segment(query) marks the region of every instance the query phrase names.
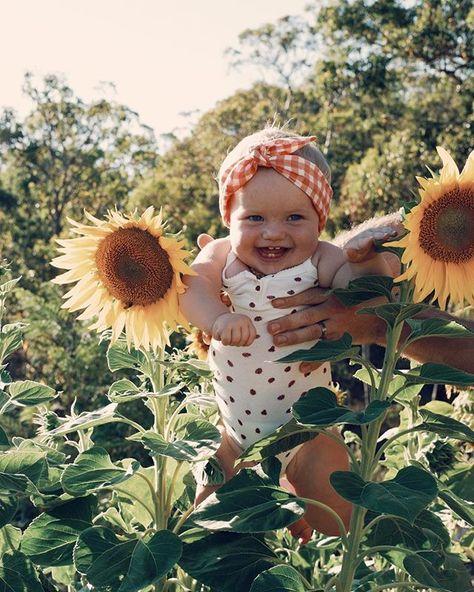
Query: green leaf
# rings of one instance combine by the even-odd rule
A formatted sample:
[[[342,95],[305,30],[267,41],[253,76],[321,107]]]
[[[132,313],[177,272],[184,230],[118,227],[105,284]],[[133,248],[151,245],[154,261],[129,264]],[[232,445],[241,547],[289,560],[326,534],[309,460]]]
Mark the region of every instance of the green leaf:
[[[192,473],[197,485],[211,486],[216,485],[221,485],[225,483],[225,474],[216,457],[212,457],[207,460],[196,463],[192,468]]]
[[[119,592],[137,592],[152,584],[161,578],[174,566],[181,556],[182,544],[179,538],[168,530],[157,531],[150,539],[137,539],[129,540],[121,539],[110,529],[103,527],[91,527],[83,532],[79,538],[74,553],[75,564],[78,571],[85,575],[90,584],[97,588],[108,587]]]
[[[466,501],[458,496],[448,489],[440,486],[439,496],[459,517],[467,522],[472,526],[474,526],[474,503]]]
[[[467,337],[474,338],[474,332],[465,327],[457,322],[439,318],[430,318],[421,320],[417,319],[411,319],[407,320],[412,330],[409,336],[409,341],[410,343],[421,338],[430,336],[447,337],[455,337],[460,338]]]
[[[0,298],[2,298],[8,293],[12,291],[16,284],[20,281],[21,277],[20,275],[20,277],[10,280],[1,284],[0,285]]]
[[[135,399],[140,397],[142,393],[138,387],[131,381],[127,379],[120,379],[112,384],[110,387],[107,395],[110,401],[120,403],[127,402]]]
[[[433,548],[442,548],[447,549],[451,543],[449,531],[447,529],[440,518],[435,514],[428,510],[423,510],[417,517],[414,524],[421,529],[422,529],[429,540]]]
[[[106,450],[99,447],[93,447],[80,454],[76,459],[74,463],[67,466],[62,476],[61,481],[64,490],[74,496],[82,495],[90,491],[121,482],[129,478],[140,465],[137,461],[131,464],[129,470],[127,470],[112,463]]]
[[[444,556],[443,567],[439,567],[429,560],[430,556],[426,553],[421,552],[408,556],[404,559],[403,564],[407,572],[419,583],[433,589],[448,592],[472,592],[472,587],[468,571],[461,560],[456,555],[450,554]]]
[[[9,385],[9,394],[13,403],[28,406],[33,406],[50,401],[56,396],[56,392],[53,388],[35,381],[25,380],[27,381],[18,381]]]
[[[118,370],[130,368],[135,369],[141,369],[142,365],[147,361],[144,355],[141,351],[133,349],[129,351],[125,341],[119,340],[110,346],[107,351],[107,360],[110,371],[114,372]]]
[[[336,289],[332,290],[335,296],[346,306],[352,306],[371,299],[382,296],[390,300],[393,284],[393,278],[386,276],[366,276],[352,280],[346,289]]]
[[[319,340],[315,345],[308,349],[304,349],[296,351],[289,355],[277,360],[279,362],[316,361],[320,362],[327,361],[336,361],[353,357],[359,353],[360,347],[352,347],[352,337],[347,333],[345,333],[339,340]]]
[[[155,533],[150,539],[146,541],[142,539],[138,541],[131,557],[130,564],[124,579],[121,584],[118,592],[138,592],[148,585],[152,584],[167,574],[175,565],[181,557],[182,549],[182,543],[178,536],[168,530],[162,530]]]
[[[388,517],[376,523],[371,530],[367,541],[370,546],[389,545],[395,546],[400,545],[406,548],[416,550],[424,548],[443,548],[450,545],[450,536],[440,519],[431,512],[423,509],[412,524],[401,518]]]
[[[1,561],[0,574],[3,573],[10,587],[14,581],[18,583],[18,579],[11,576],[14,574],[18,577],[21,583],[19,588],[12,587],[12,592],[43,592],[43,587],[41,585],[34,567],[29,559],[22,553],[18,551],[11,551],[2,556]],[[0,590],[2,584],[0,575]],[[8,586],[5,590],[9,590]]]
[[[19,478],[20,475],[25,475],[32,483],[37,484],[41,481],[47,480],[48,471],[47,456],[45,451],[25,447],[21,448],[12,449],[6,453],[0,455],[0,472],[10,476],[10,480],[6,477],[0,475],[0,490],[8,491],[8,486],[13,484],[13,487],[24,487],[24,479]]]
[[[318,387],[309,391],[306,395],[298,400],[293,406],[293,414],[298,423],[307,426],[328,426],[347,423],[359,425],[366,424],[374,421],[384,414],[390,406],[390,402],[377,400],[373,401],[363,411],[353,411],[349,408],[344,406],[338,406],[335,394],[331,391],[323,387]]]
[[[3,326],[0,335],[0,364],[11,354],[21,347],[22,343],[22,334],[25,324],[23,323],[16,323],[12,324],[7,324]]]
[[[31,483],[28,478],[21,474],[11,474],[3,472],[0,472],[0,492],[5,493],[24,493],[28,490]]]
[[[210,530],[224,530],[242,533],[249,533],[264,532],[284,527],[296,521],[304,512],[305,504],[292,494],[275,486],[256,486],[243,488],[229,489],[230,482],[225,486],[210,496],[191,515],[192,522]]]
[[[397,324],[417,314],[426,307],[420,304],[411,304],[411,305],[395,303],[391,303],[389,304],[384,304],[373,307],[368,307],[358,310],[356,314],[365,314],[378,316],[378,317],[383,319],[390,327],[394,327]]]
[[[154,476],[154,467],[141,468],[135,473],[129,479],[118,484],[114,484],[112,487],[117,496],[120,506],[124,508],[128,511],[135,521],[141,524],[146,528],[150,526],[154,518],[154,505],[150,490],[144,478],[145,476],[152,484]],[[175,491],[179,491],[178,485]]]
[[[48,432],[49,436],[59,436],[78,431],[83,431],[97,426],[115,422],[117,422],[116,413],[117,403],[112,403],[98,410],[89,412],[82,412],[78,417],[71,418],[63,423],[58,427]]]
[[[402,374],[410,383],[427,384],[446,384],[464,386],[472,386],[474,383],[474,374],[467,373],[462,371],[445,365],[431,363],[427,363],[407,371],[394,371],[398,374]]]
[[[463,423],[449,417],[438,414],[422,408],[418,411],[423,420],[421,427],[426,430],[444,436],[473,443],[474,441],[474,431]]]
[[[72,551],[79,534],[91,525],[91,519],[89,513],[90,505],[89,498],[82,498],[68,503],[48,513],[43,513],[33,520],[23,534],[21,546],[21,551],[26,555],[36,564],[46,567],[72,564]],[[83,518],[75,518],[78,513]]]
[[[398,516],[413,524],[417,515],[433,501],[437,494],[437,487],[435,479],[427,472],[412,466],[400,470],[394,479],[380,482],[366,482],[359,476],[352,472],[338,471],[331,474],[330,479],[333,488],[344,498],[353,503],[364,507],[374,512]]]
[[[394,400],[402,404],[409,402],[420,392],[423,387],[423,384],[412,384],[406,381],[404,377],[400,375],[393,377],[388,386],[388,392],[389,396],[393,396],[398,389],[399,391]],[[371,386],[371,382],[368,370],[365,368],[361,368],[355,372],[354,377]],[[377,388],[380,383],[380,375],[376,373],[374,375],[374,381]]]
[[[0,529],[0,561],[1,563],[1,558],[6,553],[18,550],[20,546],[22,535],[21,529],[15,527],[9,524]]]
[[[208,376],[212,375],[212,373],[207,362],[203,360],[193,359],[189,359],[186,363],[186,367],[196,375],[201,377]]]
[[[130,563],[130,559],[136,545],[137,540],[119,539],[110,528],[93,526],[88,528],[81,532],[74,549],[74,564],[78,572],[85,575],[90,584],[97,588],[108,587],[113,590],[119,589],[122,574],[126,572]]]
[[[0,451],[9,449],[11,445],[7,434],[4,429],[0,426]]]
[[[444,482],[452,492],[462,498],[468,501],[474,502],[474,465],[471,463],[458,463],[454,469],[449,472],[448,479]]]
[[[282,591],[293,592],[305,592],[306,589],[299,573],[292,567],[288,565],[279,565],[271,568],[260,573],[254,581],[249,592],[278,592]]]
[[[13,518],[17,510],[18,506],[18,502],[16,498],[12,496],[0,495],[0,528],[1,528],[10,522]]]
[[[153,455],[159,455],[171,457],[177,460],[194,461],[198,461],[206,459],[214,455],[218,448],[221,440],[221,436],[219,431],[212,423],[199,419],[186,424],[183,431],[183,438],[172,442],[168,442],[160,435],[152,431],[136,434],[128,439],[142,442],[146,447],[150,449]]]
[[[183,554],[179,563],[186,573],[200,582],[219,592],[243,592],[249,589],[257,575],[263,571],[274,566],[277,558],[271,549],[258,536],[242,535],[222,532],[213,534],[195,542],[183,545]]]
[[[316,437],[315,431],[310,430],[306,427],[297,424],[295,420],[293,419],[268,436],[257,441],[243,452],[238,459],[239,462],[260,462],[264,459],[292,449],[299,445]]]

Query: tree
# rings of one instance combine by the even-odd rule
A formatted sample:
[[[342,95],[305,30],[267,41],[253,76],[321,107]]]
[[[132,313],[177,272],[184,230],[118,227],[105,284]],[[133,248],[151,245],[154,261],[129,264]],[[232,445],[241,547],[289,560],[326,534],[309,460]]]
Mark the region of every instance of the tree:
[[[0,169],[3,187],[13,198],[0,209],[0,232],[10,235],[8,244],[4,245],[4,256],[12,260],[17,268],[24,254],[26,266],[42,278],[50,278],[50,273],[47,264],[51,239],[61,234],[66,216],[81,217],[84,207],[100,214],[107,208],[125,208],[129,193],[146,171],[157,163],[157,154],[153,131],[140,125],[138,115],[124,106],[101,100],[87,104],[77,97],[63,79],[54,75],[45,77],[42,87],[36,87],[32,75],[26,75],[24,90],[33,103],[32,111],[23,122],[18,121],[12,111],[5,111],[0,120]],[[12,226],[12,214],[16,222]]]

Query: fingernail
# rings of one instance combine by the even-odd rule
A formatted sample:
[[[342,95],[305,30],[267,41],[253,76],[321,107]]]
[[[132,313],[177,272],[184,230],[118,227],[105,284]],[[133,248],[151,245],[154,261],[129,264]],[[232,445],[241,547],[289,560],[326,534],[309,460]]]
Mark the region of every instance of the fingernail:
[[[275,337],[274,342],[277,345],[282,345],[286,343],[287,343],[287,337],[282,335]]]
[[[280,329],[280,325],[277,323],[270,323],[268,327],[269,332],[272,334],[278,332]]]

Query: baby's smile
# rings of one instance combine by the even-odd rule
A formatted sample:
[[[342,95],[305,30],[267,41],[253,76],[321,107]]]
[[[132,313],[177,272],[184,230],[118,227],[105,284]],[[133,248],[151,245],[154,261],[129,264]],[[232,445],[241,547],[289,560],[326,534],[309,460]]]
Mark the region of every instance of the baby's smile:
[[[275,246],[271,247],[270,246],[266,247],[257,247],[257,252],[261,258],[271,260],[275,260],[283,257],[289,250],[289,248],[280,246]]]

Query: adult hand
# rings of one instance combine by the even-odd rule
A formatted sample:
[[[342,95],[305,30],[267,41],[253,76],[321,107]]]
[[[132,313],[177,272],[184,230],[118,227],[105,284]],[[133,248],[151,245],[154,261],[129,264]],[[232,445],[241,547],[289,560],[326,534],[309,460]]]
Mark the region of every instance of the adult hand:
[[[197,239],[197,243],[198,247],[202,250],[205,246],[214,240],[214,239],[211,235],[203,233],[199,235]]]
[[[380,319],[357,314],[358,307],[346,307],[333,295],[321,288],[315,287],[290,297],[272,299],[272,306],[284,309],[304,305],[308,307],[293,314],[285,315],[269,323],[267,329],[273,337],[273,341],[276,346],[283,346],[309,342],[322,338],[323,334],[322,321],[326,328],[324,339],[337,340],[347,331],[351,334],[355,343],[376,343],[379,338],[379,333],[383,328]],[[316,369],[320,364],[304,362],[300,366],[301,372],[306,372]],[[367,306],[367,302],[363,302],[364,306]]]

